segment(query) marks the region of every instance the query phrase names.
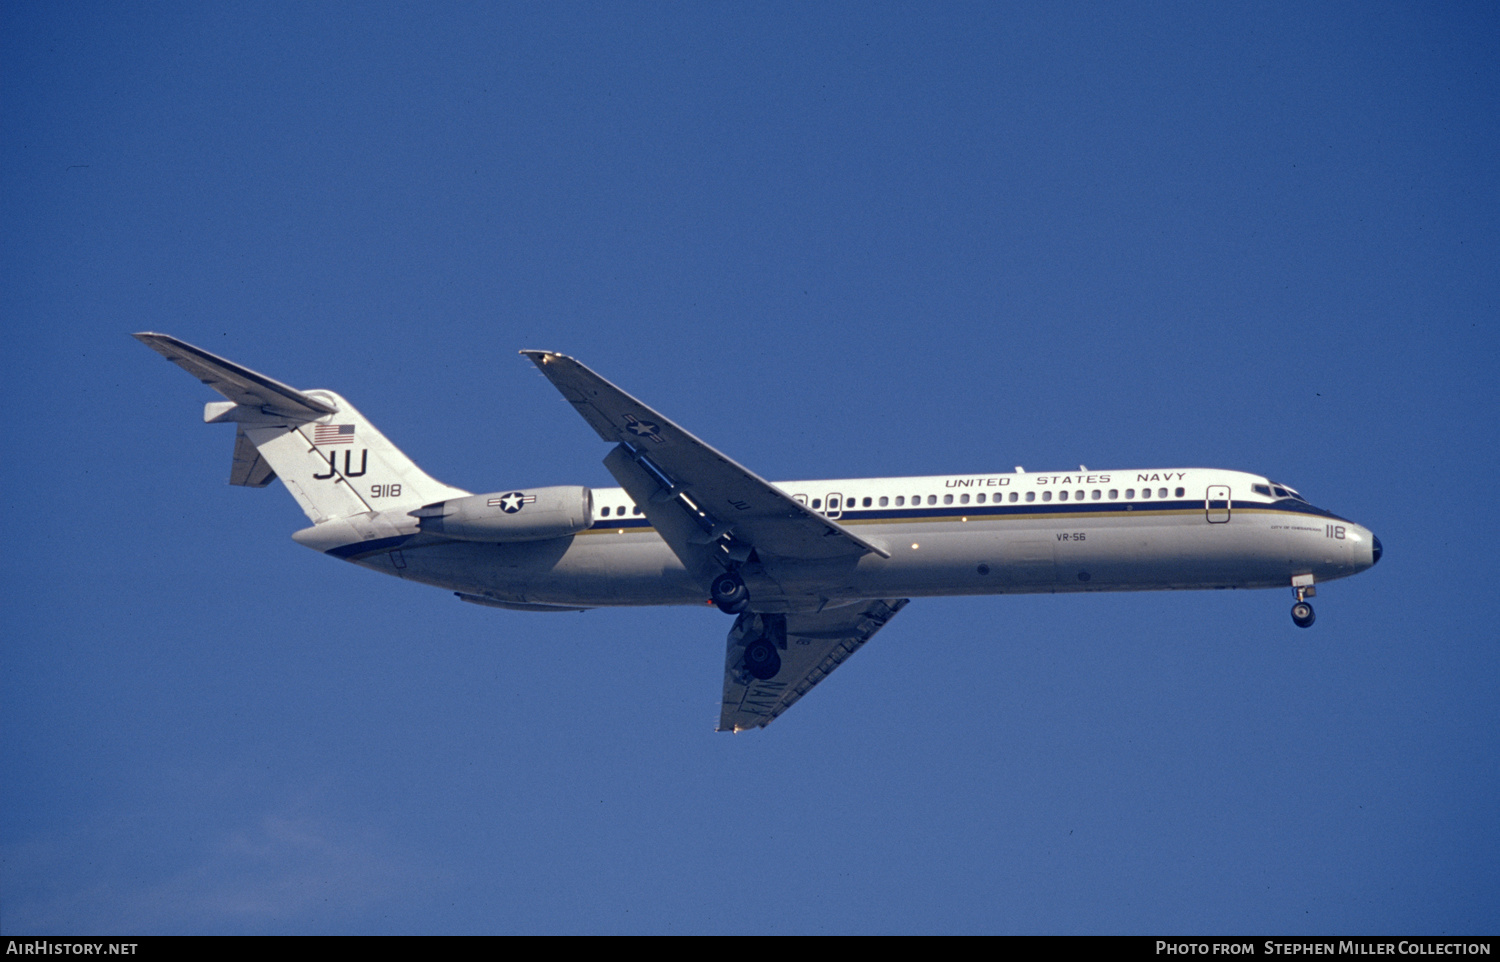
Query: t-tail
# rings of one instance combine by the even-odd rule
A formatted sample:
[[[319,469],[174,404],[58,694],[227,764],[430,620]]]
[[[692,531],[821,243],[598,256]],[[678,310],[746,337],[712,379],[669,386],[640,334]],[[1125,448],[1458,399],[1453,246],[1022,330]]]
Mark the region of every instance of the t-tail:
[[[328,390],[300,391],[170,336],[146,331],[133,336],[205,383],[228,400],[206,404],[203,420],[209,423],[231,422],[237,426],[229,482],[238,486],[264,487],[279,477],[313,523],[320,528],[412,527],[417,523],[406,514],[413,509],[469,493],[432,479],[388,440],[342,397]]]

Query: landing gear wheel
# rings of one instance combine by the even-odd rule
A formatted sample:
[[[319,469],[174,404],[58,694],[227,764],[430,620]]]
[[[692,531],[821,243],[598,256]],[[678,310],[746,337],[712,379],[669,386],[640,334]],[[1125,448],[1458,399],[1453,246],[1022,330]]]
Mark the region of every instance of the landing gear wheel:
[[[780,672],[781,660],[774,644],[767,639],[761,638],[751,642],[745,647],[744,661],[746,669],[757,679],[766,680],[773,678]]]
[[[711,586],[711,599],[726,614],[738,614],[744,611],[748,604],[749,594],[743,581],[736,573],[726,572],[715,579]]]
[[[1304,601],[1300,601],[1292,606],[1291,613],[1292,619],[1297,626],[1303,628],[1311,627],[1315,620],[1315,613],[1311,604]]]

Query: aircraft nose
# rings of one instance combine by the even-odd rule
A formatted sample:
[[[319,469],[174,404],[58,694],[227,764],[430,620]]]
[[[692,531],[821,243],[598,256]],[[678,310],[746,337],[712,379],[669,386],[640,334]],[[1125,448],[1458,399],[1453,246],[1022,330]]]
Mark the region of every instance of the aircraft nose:
[[[1372,534],[1372,565],[1379,562],[1382,556],[1383,550],[1380,539]]]

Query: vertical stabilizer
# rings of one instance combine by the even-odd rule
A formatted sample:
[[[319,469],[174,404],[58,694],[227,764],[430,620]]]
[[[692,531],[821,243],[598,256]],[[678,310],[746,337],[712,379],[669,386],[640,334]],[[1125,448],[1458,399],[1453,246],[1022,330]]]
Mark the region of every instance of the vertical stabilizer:
[[[432,479],[408,458],[343,398],[327,390],[299,391],[165,334],[136,334],[138,338],[230,400],[207,404],[203,418],[209,423],[234,422],[237,428],[230,483],[261,488],[279,476],[313,523],[400,508],[413,508],[469,493]]]
[[[328,390],[307,393],[335,408],[335,413],[313,421],[296,421],[236,405],[213,404],[205,413],[206,421],[236,420],[241,432],[274,476],[280,478],[314,524],[363,513],[418,507],[469,493],[432,479],[394,445],[346,400]]]

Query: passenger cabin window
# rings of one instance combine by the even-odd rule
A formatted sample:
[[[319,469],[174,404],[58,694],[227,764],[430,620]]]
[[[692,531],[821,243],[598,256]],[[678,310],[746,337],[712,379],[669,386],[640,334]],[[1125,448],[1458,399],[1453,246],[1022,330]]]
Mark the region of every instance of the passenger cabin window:
[[[1117,500],[1119,495],[1118,489],[1110,489],[1108,493],[1108,498],[1111,500]]]
[[[960,504],[968,504],[970,501],[970,497],[967,493],[960,495]]]
[[[986,493],[979,493],[976,497],[976,502],[982,504],[986,502]]]
[[[1075,500],[1084,500],[1085,496],[1084,492],[1080,490],[1075,492]]]
[[[1160,488],[1157,495],[1161,498],[1165,498],[1168,497],[1168,488]]]
[[[814,498],[812,502],[812,509],[820,509],[822,505],[822,499],[818,498]]]
[[[1064,501],[1068,500],[1069,492],[1065,490],[1060,491],[1058,496],[1060,501]]]
[[[1102,496],[1102,491],[1098,489],[1094,489],[1091,493],[1091,500],[1100,500]]]
[[[604,517],[608,517],[611,511],[610,507],[606,506],[601,509],[601,515]]]
[[[889,500],[888,496],[881,496],[879,499],[879,506],[884,507],[888,506]]]
[[[1013,503],[1018,500],[1018,492],[1011,492],[1009,495],[1009,501]],[[1030,498],[1028,495],[1028,501]]]
[[[903,506],[905,503],[905,496],[897,496],[895,500],[896,506]]]
[[[632,514],[638,516],[642,514],[642,509],[638,506],[633,506]]]
[[[862,503],[863,507],[868,507],[872,506],[872,497],[864,497]],[[884,499],[882,499],[883,504]]]
[[[1179,498],[1184,497],[1185,493],[1185,488],[1179,487],[1175,489],[1174,496]]]
[[[1035,491],[1029,491],[1025,493],[1025,498],[1026,502],[1034,502],[1036,497]]]
[[[946,494],[943,501],[945,505],[953,503],[953,496],[950,494]]]
[[[927,495],[927,503],[930,505],[935,505],[937,502],[937,495]]]
[[[1043,502],[1050,502],[1052,499],[1052,494],[1051,489],[1043,492],[1042,497]]]
[[[1141,494],[1142,499],[1149,499],[1151,496],[1151,489],[1142,489]]]

